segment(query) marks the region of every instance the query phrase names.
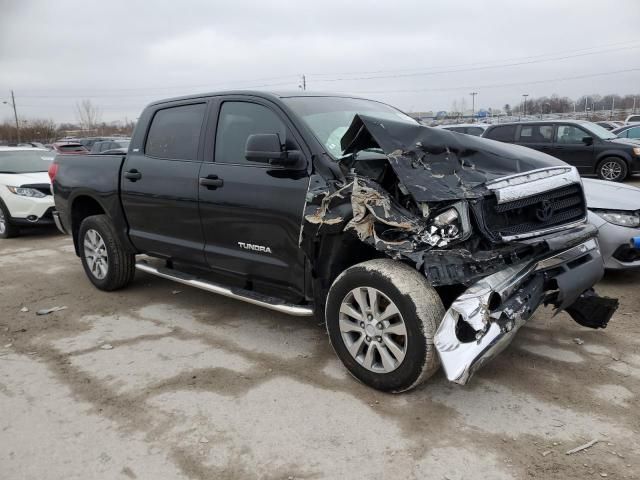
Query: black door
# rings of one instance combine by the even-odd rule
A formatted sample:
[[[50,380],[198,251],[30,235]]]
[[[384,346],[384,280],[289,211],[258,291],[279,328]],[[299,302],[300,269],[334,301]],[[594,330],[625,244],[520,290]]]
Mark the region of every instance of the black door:
[[[549,124],[525,124],[520,126],[517,143],[524,146],[535,149],[544,153],[552,153],[554,129],[553,125]]]
[[[160,109],[153,115],[143,148],[133,148],[128,154],[121,173],[122,201],[129,227],[129,234],[134,245],[143,252],[197,264],[204,264],[204,238],[200,222],[198,202],[198,176],[201,164],[199,157],[199,148],[202,128],[207,107],[207,103],[197,103]]]
[[[307,170],[292,170],[248,161],[245,157],[245,145],[249,135],[260,133],[278,133],[283,147],[296,150],[300,142],[293,137],[291,125],[275,106],[257,101],[227,100],[216,106],[214,116],[217,120],[213,156],[202,164],[200,173],[201,183],[199,193],[201,220],[206,242],[205,249],[207,263],[213,270],[242,280],[246,288],[292,300],[301,299],[304,289],[304,258],[298,244],[304,205],[309,180]]]
[[[586,137],[592,137],[593,141],[597,141],[592,134],[578,126],[569,124],[561,124],[556,126],[556,133],[555,140],[552,151],[552,155],[578,168],[581,173],[593,173],[595,167],[594,162],[594,146],[587,144],[582,140]]]

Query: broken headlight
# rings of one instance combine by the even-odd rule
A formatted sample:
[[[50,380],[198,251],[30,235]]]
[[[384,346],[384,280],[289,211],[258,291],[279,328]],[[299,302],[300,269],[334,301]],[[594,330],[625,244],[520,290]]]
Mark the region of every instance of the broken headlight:
[[[457,202],[457,203],[442,211],[432,218],[430,223],[422,235],[422,241],[433,246],[444,247],[453,241],[464,240],[470,235],[471,231],[468,212],[468,206],[466,202]]]

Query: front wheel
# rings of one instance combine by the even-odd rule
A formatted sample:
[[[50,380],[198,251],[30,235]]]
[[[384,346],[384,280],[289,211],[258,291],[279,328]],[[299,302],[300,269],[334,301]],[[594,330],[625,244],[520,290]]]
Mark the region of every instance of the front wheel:
[[[614,157],[608,157],[603,159],[598,166],[597,173],[599,179],[617,182],[621,182],[627,177],[628,169],[626,162],[620,158]]]
[[[361,263],[346,270],[335,280],[328,294],[325,311],[327,329],[334,350],[351,374],[364,383],[382,391],[399,392],[411,389],[430,377],[439,368],[439,359],[434,346],[434,336],[444,314],[444,307],[436,291],[418,271],[402,263],[388,259],[378,259]]]
[[[18,227],[10,222],[10,214],[8,209],[2,200],[0,200],[0,238],[9,238],[17,236],[19,233],[19,227]]]
[[[80,255],[85,272],[92,283],[101,290],[110,291],[125,287],[133,279],[135,272],[135,255],[127,252],[118,237],[112,224],[106,215],[96,215],[85,218],[80,226],[78,240]]]

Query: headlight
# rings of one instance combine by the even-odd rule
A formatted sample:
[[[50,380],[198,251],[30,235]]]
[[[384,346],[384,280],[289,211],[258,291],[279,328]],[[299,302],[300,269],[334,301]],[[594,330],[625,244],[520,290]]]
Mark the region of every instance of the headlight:
[[[633,151],[634,155],[639,156],[640,156],[640,147],[633,147]]]
[[[8,186],[9,191],[17,195],[22,196],[36,198],[42,198],[46,195],[36,189],[30,188],[16,187]]]
[[[637,213],[622,211],[595,211],[595,213],[608,222],[616,225],[628,227],[636,227],[640,226],[640,217]]]

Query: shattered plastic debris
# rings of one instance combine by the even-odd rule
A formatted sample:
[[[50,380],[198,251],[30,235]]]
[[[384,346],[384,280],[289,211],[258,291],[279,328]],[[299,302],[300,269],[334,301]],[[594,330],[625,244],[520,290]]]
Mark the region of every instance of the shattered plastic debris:
[[[20,312],[27,312],[30,310],[26,307],[22,307],[20,310]]]
[[[110,350],[114,348],[111,344],[104,344],[100,346],[101,349],[106,350]]]
[[[57,307],[53,307],[45,309],[38,310],[35,315],[47,315],[51,313],[67,309],[69,307],[65,306],[55,306]]]

